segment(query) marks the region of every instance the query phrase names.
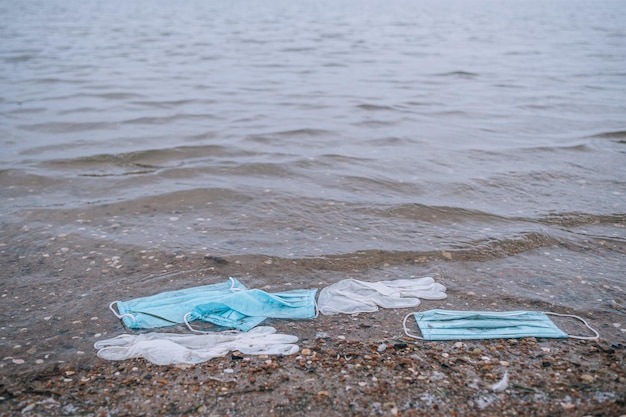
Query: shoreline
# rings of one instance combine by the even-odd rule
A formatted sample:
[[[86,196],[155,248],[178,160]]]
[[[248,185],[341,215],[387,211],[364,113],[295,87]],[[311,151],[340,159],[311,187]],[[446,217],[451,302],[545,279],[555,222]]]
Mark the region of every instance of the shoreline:
[[[495,415],[589,415],[618,416],[626,414],[626,374],[624,345],[603,340],[591,341],[568,339],[498,339],[479,341],[425,342],[407,339],[385,329],[392,329],[400,311],[385,310],[380,312],[345,316],[332,316],[292,322],[273,320],[263,324],[276,326],[279,332],[298,335],[300,352],[287,356],[249,355],[233,352],[197,365],[176,365],[160,366],[138,359],[110,362],[95,357],[95,350],[87,353],[92,359],[80,365],[56,364],[40,372],[19,376],[7,374],[7,366],[2,371],[1,415],[85,415],[102,416],[147,415],[201,415],[220,416],[291,415],[298,413],[314,416],[343,415]],[[505,373],[509,376],[507,385],[494,390],[493,385],[501,381]]]
[[[467,285],[469,277],[443,276],[435,279],[448,287],[447,300],[425,301],[417,308],[388,310],[350,315],[322,316],[308,320],[267,320],[261,324],[275,327],[279,333],[298,336],[299,353],[288,356],[255,356],[233,353],[193,366],[155,366],[141,359],[110,362],[97,358],[93,343],[128,332],[108,309],[109,302],[153,294],[157,291],[189,287],[237,277],[251,288],[283,290],[327,283],[341,275],[366,280],[387,279],[391,276],[429,276],[463,260],[426,259],[418,263],[401,255],[387,259],[382,254],[358,260],[316,259],[294,261],[263,256],[233,257],[160,254],[154,263],[144,251],[116,246],[85,247],[83,242],[54,241],[45,246],[4,248],[8,259],[3,268],[2,347],[0,366],[0,415],[70,415],[105,416],[170,415],[242,416],[303,414],[314,416],[355,415],[446,415],[529,415],[626,416],[626,334],[615,324],[623,321],[622,310],[585,311],[583,315],[602,337],[596,341],[533,338],[477,341],[425,342],[406,338],[401,321],[408,312],[438,308],[476,310],[544,310],[576,314],[581,312],[544,302],[477,292]],[[500,392],[488,388],[501,381],[506,372],[509,385]],[[36,263],[23,254],[51,254]],[[187,333],[182,326],[157,331]],[[562,328],[570,334],[582,330],[579,323],[573,328]],[[118,264],[116,256],[124,252],[124,265]],[[91,262],[103,258],[96,269]]]

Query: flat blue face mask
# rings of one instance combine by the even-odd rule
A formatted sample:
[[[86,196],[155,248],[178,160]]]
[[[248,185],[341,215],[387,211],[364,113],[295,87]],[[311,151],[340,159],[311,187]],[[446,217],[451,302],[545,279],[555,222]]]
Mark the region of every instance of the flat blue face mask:
[[[440,310],[436,309],[422,312],[411,313],[404,318],[403,325],[406,335],[413,338],[427,340],[454,340],[516,338],[531,336],[543,338],[565,338],[569,337],[590,340],[599,338],[599,334],[581,318],[577,316],[553,313],[526,311],[492,312]],[[575,318],[582,321],[595,335],[590,337],[568,335],[556,326],[546,314],[558,316]],[[413,315],[423,336],[410,333],[407,327],[407,319]]]
[[[111,303],[110,308],[116,316],[122,320],[124,325],[130,329],[146,329],[183,324],[185,315],[190,312],[197,306],[218,300],[233,293],[248,289],[235,278],[231,278],[226,282],[174,291],[164,292],[151,296],[139,298],[124,302],[118,301]],[[118,314],[112,307],[117,304]]]
[[[219,300],[197,306],[184,318],[190,330],[197,332],[188,322],[199,320],[226,327],[247,331],[259,324],[267,318],[300,319],[314,318],[316,316],[315,299],[316,289],[295,290],[272,294],[254,288],[253,290],[239,291],[224,297]]]

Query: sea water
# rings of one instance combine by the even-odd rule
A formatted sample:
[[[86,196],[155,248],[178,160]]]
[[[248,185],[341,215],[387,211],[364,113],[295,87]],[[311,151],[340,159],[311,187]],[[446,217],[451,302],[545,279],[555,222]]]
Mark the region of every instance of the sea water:
[[[349,271],[374,269],[369,278],[417,275],[434,266],[447,277],[450,291],[535,301],[584,312],[607,312],[625,318],[626,210],[626,2],[615,0],[350,0],[118,1],[35,0],[24,2],[0,2],[0,246],[3,262],[2,296],[26,311],[3,309],[3,322],[29,328],[72,303],[76,315],[104,309],[117,290],[129,298],[158,292],[162,287],[145,279],[140,265],[151,265],[149,253],[240,259],[257,256],[299,264],[311,259],[333,259],[335,274],[328,282],[351,276]],[[85,270],[82,280],[61,264],[46,264],[57,253]],[[299,273],[302,285],[316,286],[313,267]],[[97,271],[118,270],[116,278],[87,278]],[[118,254],[98,259],[104,247]],[[59,245],[49,254],[51,241]]]

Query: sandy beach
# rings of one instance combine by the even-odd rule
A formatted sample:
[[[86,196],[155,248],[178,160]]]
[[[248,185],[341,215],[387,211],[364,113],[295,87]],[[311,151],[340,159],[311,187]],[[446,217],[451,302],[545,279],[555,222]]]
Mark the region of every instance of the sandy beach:
[[[297,415],[326,416],[330,415],[385,416],[440,415],[467,416],[475,415],[572,416],[620,416],[626,413],[626,377],[623,345],[612,345],[606,341],[540,340],[533,338],[471,342],[414,343],[384,330],[397,315],[387,312],[353,317],[321,318],[314,322],[280,323],[285,330],[300,336],[300,353],[289,356],[250,356],[235,352],[199,365],[157,366],[140,359],[115,362],[94,359],[81,366],[55,365],[34,374],[8,366],[3,367],[1,415],[83,415],[104,416],[191,415],[224,416]],[[509,384],[497,386],[506,373]],[[95,351],[85,353],[94,357]]]
[[[576,416],[626,417],[626,70],[626,0],[549,0],[411,0],[125,1],[0,1],[0,407],[0,417],[71,416],[115,417],[130,416]],[[226,282],[232,276],[250,289],[276,292],[324,288],[350,278],[370,282],[431,277],[446,288],[447,299],[422,300],[419,306],[301,320],[267,320],[261,324],[297,338],[298,353],[285,356],[253,355],[237,350],[196,365],[156,365],[141,358],[113,361],[100,358],[94,344],[130,332],[109,308],[112,303],[171,291]],[[410,312],[435,309],[504,312],[518,310],[580,316],[600,334],[598,340],[528,338],[433,342],[407,338],[402,321]],[[550,316],[569,335],[592,336],[577,320]],[[154,330],[189,335],[190,329],[179,325]]]
[[[234,352],[198,365],[158,366],[139,359],[110,362],[97,358],[93,342],[127,332],[108,309],[108,299],[125,293],[105,295],[94,293],[78,294],[73,302],[62,303],[63,317],[46,301],[51,293],[61,293],[65,285],[80,291],[79,282],[97,282],[97,277],[106,275],[108,280],[128,274],[128,268],[107,267],[83,273],[89,261],[80,257],[60,256],[63,244],[48,245],[49,256],[42,263],[28,263],[16,253],[6,265],[2,315],[4,323],[0,399],[1,416],[59,415],[124,416],[159,415],[253,416],[266,415],[373,415],[396,416],[427,415],[621,416],[626,414],[626,373],[623,332],[612,324],[611,316],[592,313],[587,317],[603,336],[598,341],[532,338],[479,341],[426,342],[407,338],[402,331],[402,319],[411,309],[386,310],[350,315],[321,316],[307,321],[268,320],[262,324],[275,327],[278,332],[299,336],[299,353],[288,356],[255,356]],[[313,270],[333,269],[332,259],[310,260],[306,266],[269,258],[228,258],[172,255],[167,261],[173,268],[135,271],[136,276],[177,277],[168,281],[170,287],[191,285],[196,275],[215,282],[222,277],[239,276],[274,277],[293,274],[314,274]],[[453,276],[441,278],[452,287],[445,301],[424,301],[419,309],[462,307],[478,310],[547,309],[545,305],[522,305],[506,299],[488,299],[456,290]],[[39,284],[46,290],[32,293],[27,304],[19,293],[24,281],[15,274],[28,268],[33,277],[48,271],[59,271],[63,278]],[[373,257],[364,265],[342,263],[340,268],[350,268],[357,277],[381,266],[381,259]],[[23,328],[19,316],[43,313],[32,309],[33,304],[48,309],[40,321]],[[91,311],[72,307],[82,296],[94,305]],[[402,258],[382,260],[383,265],[403,264]],[[165,330],[184,333],[186,329],[177,327]],[[197,272],[177,275],[172,270]],[[292,288],[285,279],[281,288]],[[139,259],[146,254],[134,253]]]

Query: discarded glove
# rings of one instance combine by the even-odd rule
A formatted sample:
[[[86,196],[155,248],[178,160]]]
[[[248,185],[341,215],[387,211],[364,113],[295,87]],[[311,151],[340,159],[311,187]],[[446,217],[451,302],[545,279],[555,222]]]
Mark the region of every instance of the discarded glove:
[[[275,327],[261,326],[245,333],[229,331],[198,335],[192,334],[153,333],[136,335],[124,334],[114,338],[96,342],[94,346],[98,351],[98,357],[108,360],[122,360],[134,358],[143,358],[157,365],[184,364],[196,364],[225,355],[230,351],[236,350],[249,355],[289,355],[299,352],[299,347],[295,344],[298,340],[297,336],[276,333]]]
[[[437,282],[431,277],[423,277],[414,279],[403,279],[375,282],[366,282],[353,279],[343,280],[324,288],[320,292],[317,303],[318,311],[323,314],[330,315],[341,313],[373,312],[378,310],[378,306],[385,308],[399,308],[414,307],[420,304],[420,298],[433,300],[446,299],[445,287]]]

